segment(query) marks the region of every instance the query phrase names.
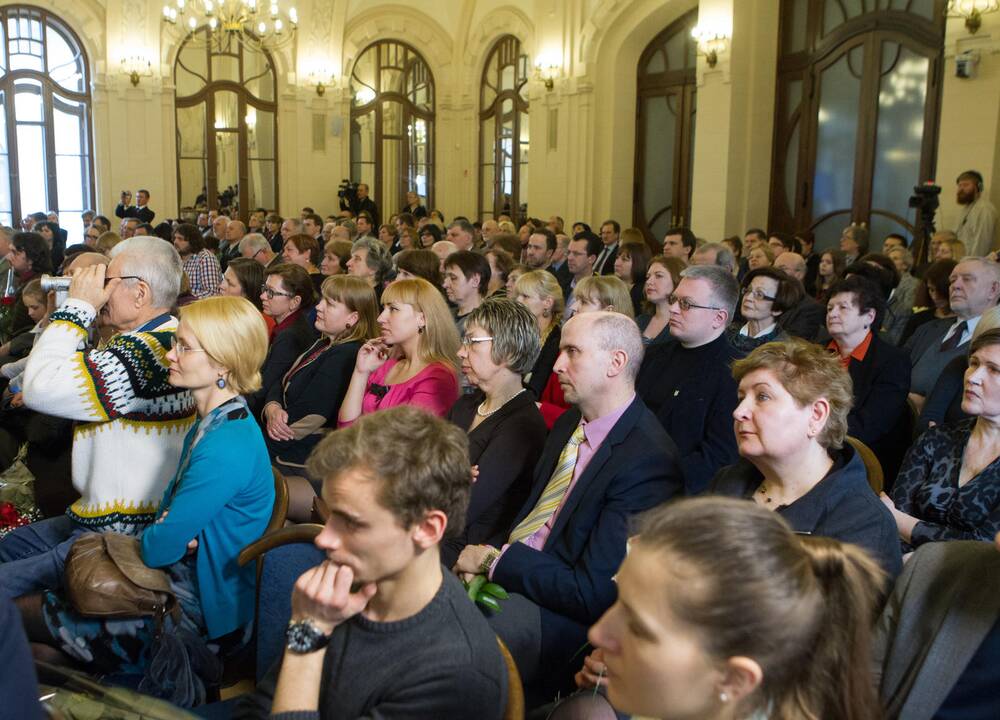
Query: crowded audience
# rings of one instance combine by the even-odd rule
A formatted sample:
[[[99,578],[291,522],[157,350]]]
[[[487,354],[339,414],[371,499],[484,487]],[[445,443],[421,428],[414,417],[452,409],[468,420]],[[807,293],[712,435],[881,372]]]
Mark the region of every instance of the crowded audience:
[[[1000,265],[965,234],[875,236],[863,223],[822,235],[779,227],[702,240],[687,226],[629,227],[613,218],[536,218],[513,206],[495,217],[444,216],[412,190],[401,212],[382,212],[359,186],[359,203],[332,212],[306,207],[289,219],[265,208],[205,207],[153,225],[148,194],[123,196],[115,226],[91,210],[82,231],[65,231],[54,214],[32,213],[19,231],[0,230],[6,286],[0,324],[0,455],[9,469],[24,457],[45,511],[0,537],[0,589],[0,608],[15,627],[0,630],[0,648],[30,642],[36,658],[134,687],[180,707],[213,706],[234,674],[253,681],[238,710],[245,717],[470,717],[502,717],[521,687],[526,716],[757,718],[994,717],[1000,613],[975,586],[972,573],[996,570],[1000,515]],[[153,613],[136,606],[108,617],[88,607],[85,549],[125,547],[166,597]],[[922,644],[955,643],[943,621],[970,606],[982,620],[940,683],[928,683]],[[280,546],[294,536],[284,580],[239,556],[246,548]],[[39,447],[64,453],[62,470],[36,471]],[[60,482],[73,496],[54,509],[46,497]],[[257,608],[274,591],[284,599],[277,615]],[[69,279],[53,293],[41,276],[59,273]],[[940,589],[944,577],[976,601]]]

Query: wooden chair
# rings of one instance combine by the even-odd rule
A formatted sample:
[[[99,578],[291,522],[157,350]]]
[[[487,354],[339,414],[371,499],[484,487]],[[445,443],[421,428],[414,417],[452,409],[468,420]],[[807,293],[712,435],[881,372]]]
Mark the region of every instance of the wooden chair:
[[[265,530],[265,534],[269,533],[279,528],[283,527],[286,521],[289,502],[289,493],[287,483],[284,477],[277,468],[272,466],[272,470],[275,484],[275,502],[271,517]]]
[[[846,440],[856,451],[859,455],[865,467],[869,484],[876,495],[882,492],[884,484],[884,474],[881,464],[871,448],[857,438],[847,436]]]
[[[525,703],[523,687],[517,667],[509,650],[503,641],[497,636],[497,642],[506,666],[508,674],[508,689],[506,707],[503,716],[504,720],[524,720],[525,712]]]

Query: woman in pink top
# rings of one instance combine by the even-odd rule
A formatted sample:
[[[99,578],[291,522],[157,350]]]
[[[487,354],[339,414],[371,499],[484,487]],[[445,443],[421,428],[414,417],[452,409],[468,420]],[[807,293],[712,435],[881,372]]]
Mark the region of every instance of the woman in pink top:
[[[445,416],[459,396],[457,373],[457,353],[459,338],[455,323],[440,292],[426,280],[415,278],[395,281],[386,288],[382,296],[383,309],[378,318],[381,336],[366,343],[359,351],[350,384],[338,416],[338,425],[342,427],[350,424],[363,414],[404,404],[419,406],[438,416]]]

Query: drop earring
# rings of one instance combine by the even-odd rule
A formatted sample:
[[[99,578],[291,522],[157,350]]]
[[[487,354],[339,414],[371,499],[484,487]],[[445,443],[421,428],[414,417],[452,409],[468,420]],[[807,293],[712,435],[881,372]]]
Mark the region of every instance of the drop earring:
[[[217,380],[215,384],[220,389],[224,389],[227,385],[226,381],[224,377],[220,375]]]

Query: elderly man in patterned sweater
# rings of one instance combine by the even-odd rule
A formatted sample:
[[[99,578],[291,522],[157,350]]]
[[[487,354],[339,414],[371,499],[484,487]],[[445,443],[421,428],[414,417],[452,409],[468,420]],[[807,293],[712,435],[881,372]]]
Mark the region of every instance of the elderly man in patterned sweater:
[[[73,484],[82,496],[63,515],[16,529],[0,543],[0,588],[13,597],[61,586],[66,555],[77,536],[88,531],[114,531],[137,535],[150,522],[167,483],[176,470],[184,437],[194,420],[194,406],[190,394],[169,385],[167,354],[178,322],[169,314],[179,292],[182,265],[175,247],[157,238],[135,237],[115,246],[110,264],[82,268],[74,274],[66,302],[51,317],[51,323],[35,343],[25,370],[23,396],[27,408],[76,421],[72,458]],[[101,349],[86,349],[88,331],[99,315],[102,323],[118,331]]]

